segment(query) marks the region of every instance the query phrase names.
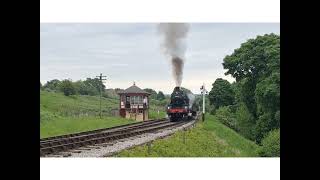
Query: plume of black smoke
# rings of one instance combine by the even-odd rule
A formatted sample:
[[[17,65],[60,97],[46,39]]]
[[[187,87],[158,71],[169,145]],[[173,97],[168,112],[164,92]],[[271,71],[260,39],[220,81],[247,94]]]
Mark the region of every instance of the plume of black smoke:
[[[161,45],[162,45],[165,54],[168,55],[171,61],[172,65],[173,76],[176,84],[176,86],[181,86],[183,75],[183,69],[185,58],[185,54],[186,48],[185,39],[189,30],[189,24],[183,23],[160,23],[158,26],[158,30],[161,35],[163,35],[163,41]]]

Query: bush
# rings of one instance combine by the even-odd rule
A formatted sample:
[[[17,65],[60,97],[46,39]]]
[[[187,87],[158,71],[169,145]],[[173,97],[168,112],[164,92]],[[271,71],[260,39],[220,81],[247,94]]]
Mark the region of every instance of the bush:
[[[235,116],[230,107],[228,106],[223,106],[225,107],[221,107],[217,110],[216,111],[216,116],[219,121],[225,125],[233,129],[237,130],[236,125],[236,121]]]
[[[259,149],[258,152],[259,156],[264,157],[280,157],[280,129],[275,129],[277,130],[270,131],[265,138],[264,137],[262,141],[262,145]]]
[[[50,81],[46,81],[48,82],[41,87],[45,89],[46,89],[46,90],[51,92],[55,92],[59,90],[59,87],[61,83],[62,82],[56,79]]]
[[[60,85],[60,89],[64,94],[66,96],[75,95],[76,93],[76,89],[73,83],[71,82],[73,81],[67,80],[63,80]]]
[[[273,118],[274,116],[270,113],[266,113],[260,116],[259,117],[257,121],[256,126],[254,132],[255,130],[255,138],[256,142],[260,144],[262,140],[271,130],[276,129],[275,126],[276,122],[274,118]]]

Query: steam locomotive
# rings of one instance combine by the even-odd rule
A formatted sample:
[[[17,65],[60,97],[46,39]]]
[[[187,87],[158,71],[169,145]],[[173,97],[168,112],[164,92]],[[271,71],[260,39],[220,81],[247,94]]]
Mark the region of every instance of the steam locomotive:
[[[171,100],[167,107],[167,114],[170,120],[172,121],[185,120],[189,120],[195,117],[196,116],[196,112],[197,111],[193,110],[193,104],[188,104],[191,102],[190,101],[186,93],[179,87],[175,87],[172,94],[171,95]]]

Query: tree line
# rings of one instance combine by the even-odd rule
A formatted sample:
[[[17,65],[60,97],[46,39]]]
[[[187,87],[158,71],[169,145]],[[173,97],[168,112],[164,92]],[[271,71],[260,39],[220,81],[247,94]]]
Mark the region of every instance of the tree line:
[[[272,33],[261,36],[258,36],[254,39],[250,39],[244,43],[230,55],[227,55],[223,60],[223,67],[227,70],[226,75],[230,75],[235,78],[235,82],[231,83],[221,78],[216,79],[209,94],[209,99],[210,103],[213,107],[211,113],[215,114],[218,120],[236,131],[245,137],[260,144],[272,144],[272,147],[268,146],[269,150],[261,151],[261,155],[270,155],[270,151],[273,151],[273,154],[279,155],[280,147],[280,70],[280,36]]]
[[[93,78],[87,78],[87,79],[83,81],[81,80],[73,82],[72,80],[68,79],[66,79],[61,81],[57,79],[47,81],[47,83],[42,86],[41,81],[40,84],[40,89],[50,91],[57,92],[61,92],[65,95],[67,96],[79,94],[82,95],[90,95],[94,96],[100,94],[100,87],[104,92],[105,88],[105,85],[97,78],[91,79]]]
[[[95,96],[100,95],[100,89],[101,87],[103,97],[108,97],[108,93],[104,92],[106,87],[98,78],[91,79],[93,78],[87,78],[85,81],[81,80],[73,82],[72,80],[68,79],[61,80],[55,79],[48,81],[43,85],[42,85],[40,81],[40,89],[43,90],[55,92],[61,92],[65,95],[67,96],[79,94],[80,95],[88,95]],[[161,101],[165,99],[166,97],[162,91],[159,91],[158,93],[154,90],[146,87],[145,91],[151,94],[149,98]],[[116,92],[121,89],[117,88],[116,87],[115,92]]]
[[[161,91],[158,92],[158,94],[155,90],[148,88],[147,88],[143,89],[143,90],[151,94],[149,97],[152,99],[160,100],[161,101],[165,99],[166,98],[163,92]]]

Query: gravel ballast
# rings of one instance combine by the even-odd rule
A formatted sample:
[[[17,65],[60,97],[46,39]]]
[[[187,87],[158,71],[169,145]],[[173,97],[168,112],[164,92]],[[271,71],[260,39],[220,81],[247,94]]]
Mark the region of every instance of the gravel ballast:
[[[192,127],[195,123],[195,119],[181,126],[160,130],[156,132],[150,133],[145,133],[145,134],[132,137],[101,144],[96,144],[98,145],[84,147],[68,151],[69,152],[62,152],[56,155],[49,155],[46,157],[107,157],[126,149],[130,148],[134,146],[142,145],[151,141],[171,135],[175,132],[181,130]]]

